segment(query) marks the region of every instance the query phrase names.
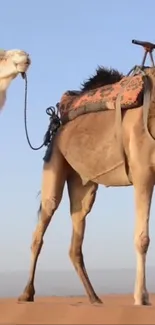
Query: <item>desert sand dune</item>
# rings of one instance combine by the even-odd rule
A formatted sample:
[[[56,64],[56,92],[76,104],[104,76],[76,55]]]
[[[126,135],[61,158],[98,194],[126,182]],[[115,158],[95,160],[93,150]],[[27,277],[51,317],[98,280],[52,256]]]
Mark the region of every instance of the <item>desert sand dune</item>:
[[[79,297],[42,297],[36,298],[34,303],[17,303],[15,299],[0,299],[0,325],[11,324],[11,325],[18,324],[91,324],[155,324],[155,295],[151,295],[152,306],[142,306],[144,307],[133,306],[133,297],[130,295],[111,295],[102,297],[104,304],[100,306],[93,306],[88,302],[87,298]]]

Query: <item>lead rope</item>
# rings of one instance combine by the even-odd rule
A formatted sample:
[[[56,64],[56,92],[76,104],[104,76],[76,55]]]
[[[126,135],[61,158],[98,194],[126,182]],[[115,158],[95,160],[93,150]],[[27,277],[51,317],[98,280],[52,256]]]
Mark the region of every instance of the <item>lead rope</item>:
[[[23,77],[25,81],[25,91],[24,106],[24,119],[25,131],[27,140],[29,145],[32,150],[38,150],[42,148],[45,144],[45,141],[43,141],[43,143],[38,147],[33,147],[30,141],[28,133],[27,122],[27,91],[28,87],[27,76],[25,72],[23,76]]]
[[[38,147],[33,147],[30,141],[28,133],[27,122],[27,87],[28,83],[27,80],[27,76],[25,72],[23,75],[22,73],[23,78],[25,81],[25,89],[24,108],[24,121],[26,137],[29,145],[32,150],[38,150],[45,146],[49,149],[52,139],[56,134],[58,130],[61,125],[61,120],[59,116],[59,108],[58,104],[56,105],[57,109],[56,111],[55,107],[51,106],[46,109],[46,113],[49,117],[50,121],[48,128],[44,136],[44,139],[42,144]]]

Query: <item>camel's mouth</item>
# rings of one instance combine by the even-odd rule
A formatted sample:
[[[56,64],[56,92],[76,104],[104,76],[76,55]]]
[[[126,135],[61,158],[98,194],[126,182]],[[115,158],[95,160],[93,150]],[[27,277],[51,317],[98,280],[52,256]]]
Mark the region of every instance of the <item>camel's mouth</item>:
[[[21,75],[24,80],[26,76],[26,73],[25,72],[21,72]]]
[[[25,78],[25,74],[29,67],[31,63],[31,61],[29,57],[28,57],[26,61],[16,64],[16,68],[18,73],[20,73],[23,79]]]

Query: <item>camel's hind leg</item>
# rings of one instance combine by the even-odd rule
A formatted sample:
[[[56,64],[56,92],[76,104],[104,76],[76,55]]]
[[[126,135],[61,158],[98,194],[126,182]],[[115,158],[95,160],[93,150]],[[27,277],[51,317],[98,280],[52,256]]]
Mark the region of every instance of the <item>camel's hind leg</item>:
[[[58,206],[61,200],[64,184],[66,179],[67,169],[67,164],[63,157],[55,146],[54,149],[51,160],[49,163],[44,164],[43,174],[43,178],[41,194],[41,207],[40,218],[33,236],[33,239],[31,249],[32,250],[29,277],[27,284],[22,295],[17,299],[20,301],[33,301],[35,292],[34,286],[34,282],[36,266],[39,254],[41,250],[43,243],[43,237],[48,226],[54,213]]]
[[[135,305],[149,305],[149,297],[146,286],[146,278],[145,274],[146,270],[146,256],[150,240],[149,237],[149,219],[151,202],[153,190],[154,180],[154,175],[148,175],[146,179],[144,172],[139,179],[134,185],[135,191],[136,213],[135,237],[135,243],[137,259],[136,277],[134,299],[135,297]]]
[[[96,194],[97,189],[97,185],[91,182],[83,186],[80,178],[76,173],[72,173],[74,174],[67,180],[68,185],[68,189],[70,200],[70,207],[73,226],[73,229],[70,249],[69,254],[74,266],[84,286],[88,296],[91,302],[94,303],[96,302],[101,303],[101,301],[96,294],[91,284],[87,274],[84,262],[82,251],[82,246],[84,237],[85,227],[86,220],[85,219],[87,215],[90,211],[94,202]]]

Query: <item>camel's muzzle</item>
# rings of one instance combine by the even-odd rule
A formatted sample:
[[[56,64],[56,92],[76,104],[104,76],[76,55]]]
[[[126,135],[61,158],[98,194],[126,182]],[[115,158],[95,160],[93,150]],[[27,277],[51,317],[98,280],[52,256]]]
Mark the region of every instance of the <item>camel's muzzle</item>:
[[[26,73],[24,72],[22,72],[21,75],[23,79],[25,79]]]

